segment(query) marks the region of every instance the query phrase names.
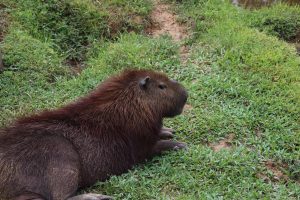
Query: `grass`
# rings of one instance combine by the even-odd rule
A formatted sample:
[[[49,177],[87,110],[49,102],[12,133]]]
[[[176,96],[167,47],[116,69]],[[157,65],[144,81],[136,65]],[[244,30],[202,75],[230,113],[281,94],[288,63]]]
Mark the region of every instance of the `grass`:
[[[250,14],[248,18],[250,26],[254,27],[271,35],[278,37],[287,41],[291,41],[295,40],[297,35],[300,31],[299,26],[300,28],[300,11],[299,6],[295,6],[291,7],[287,5],[283,4],[277,4],[270,8],[265,8],[257,10]],[[278,13],[282,13],[279,16]]]
[[[131,3],[123,0],[105,1],[97,0],[87,0],[83,1],[79,0],[51,0],[46,2],[42,0],[35,1],[31,0],[18,1],[16,0],[1,0],[0,3],[5,6],[13,19],[12,29],[18,28],[26,31],[31,36],[37,39],[51,43],[53,45],[53,49],[69,59],[83,61],[85,58],[90,46],[95,42],[104,38],[111,39],[117,36],[117,34],[126,31],[141,31],[147,24],[148,19],[147,17],[151,7],[151,2],[146,0],[136,0]]]
[[[226,1],[210,0],[186,0],[181,3],[170,1],[180,15],[180,20],[194,24],[193,35],[185,43],[191,47],[190,56],[185,66],[180,65],[179,46],[173,43],[168,36],[155,39],[144,36],[138,33],[120,33],[113,41],[102,39],[93,42],[86,54],[84,62],[86,69],[78,76],[71,77],[62,65],[66,55],[56,49],[55,44],[52,40],[41,40],[22,25],[14,25],[9,34],[5,37],[1,47],[5,53],[7,68],[0,76],[0,101],[4,106],[0,107],[0,124],[5,125],[16,117],[25,113],[60,106],[85,94],[105,78],[125,68],[133,67],[154,69],[166,72],[169,76],[182,82],[187,88],[190,94],[189,103],[192,107],[180,116],[165,121],[166,125],[177,130],[176,139],[189,143],[189,151],[169,153],[139,166],[122,176],[114,177],[103,183],[99,183],[86,190],[111,195],[119,199],[294,199],[300,197],[300,126],[299,122],[300,104],[300,59],[294,47],[281,40],[281,36],[271,31],[269,24],[261,23],[268,19],[276,19],[275,10],[283,12],[281,20],[291,22],[289,13],[297,12],[295,7],[289,7],[282,4],[260,10],[250,11],[235,7]],[[235,134],[231,149],[214,152],[207,146],[230,135]],[[263,163],[271,160],[287,178],[276,180],[274,172]],[[112,1],[126,10],[129,4]],[[284,28],[289,36],[294,34],[293,28]],[[294,27],[293,23],[284,23],[289,27]],[[264,181],[262,177],[268,177],[269,181]],[[13,41],[18,41],[14,47]]]

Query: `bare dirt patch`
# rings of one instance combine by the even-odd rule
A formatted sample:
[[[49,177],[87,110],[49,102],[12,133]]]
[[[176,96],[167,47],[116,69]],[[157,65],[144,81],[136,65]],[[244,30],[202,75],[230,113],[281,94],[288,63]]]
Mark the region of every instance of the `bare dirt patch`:
[[[209,144],[209,148],[210,146],[214,152],[218,152],[222,150],[223,149],[231,149],[232,143],[231,145],[233,138],[234,140],[235,135],[233,134],[229,134],[225,139],[221,140],[217,143]]]
[[[151,17],[151,26],[146,29],[146,32],[150,35],[154,37],[158,37],[162,35],[170,35],[174,41],[179,43],[188,37],[188,33],[187,28],[186,26],[177,22],[177,15],[171,11],[171,6],[167,4],[162,3],[159,1],[154,1],[154,9],[151,14],[150,19]],[[182,47],[181,45],[179,52],[182,64],[185,64],[188,58],[189,54],[189,49],[187,46],[183,45]]]
[[[273,175],[272,180],[277,181],[283,180],[286,181],[288,180],[288,176],[283,173],[280,168],[282,168],[279,165],[274,162],[270,160],[266,161],[265,160],[265,164],[264,162],[266,168],[271,171]]]
[[[185,111],[189,111],[193,109],[192,105],[188,104],[185,104],[184,108],[182,109]]]
[[[282,169],[285,168],[289,167],[288,166],[284,164],[279,164],[271,160],[266,160],[268,161],[264,161],[263,164],[267,170],[268,171],[272,173],[270,174],[266,172],[264,173],[259,173],[258,172],[257,177],[261,179],[265,182],[267,183],[274,182],[282,181],[287,182],[289,179],[289,177],[283,173]]]
[[[151,14],[152,25],[147,29],[147,32],[154,37],[155,37],[166,34],[170,35],[174,41],[179,42],[184,39],[188,36],[186,27],[180,24],[176,21],[177,17],[178,16],[170,11],[171,9],[170,5],[165,4],[161,3],[158,1],[154,1],[154,9]]]
[[[266,183],[270,183],[271,181],[271,180],[267,175],[262,173],[259,173],[255,176],[258,178],[262,180]]]

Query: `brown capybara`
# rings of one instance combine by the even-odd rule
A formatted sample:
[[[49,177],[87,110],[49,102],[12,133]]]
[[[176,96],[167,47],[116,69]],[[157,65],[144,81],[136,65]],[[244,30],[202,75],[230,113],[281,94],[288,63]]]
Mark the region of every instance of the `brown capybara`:
[[[17,120],[16,122],[0,131],[0,199],[30,200],[34,199],[53,200],[92,200],[111,199],[111,197],[98,194],[86,194],[74,196],[79,188],[90,186],[99,180],[104,181],[112,175],[119,175],[146,159],[159,154],[164,151],[185,148],[185,143],[169,140],[172,135],[171,130],[162,126],[163,118],[176,116],[180,114],[187,99],[187,92],[178,82],[171,80],[164,74],[147,70],[128,70],[105,81],[91,93],[75,102],[58,109],[44,112]]]

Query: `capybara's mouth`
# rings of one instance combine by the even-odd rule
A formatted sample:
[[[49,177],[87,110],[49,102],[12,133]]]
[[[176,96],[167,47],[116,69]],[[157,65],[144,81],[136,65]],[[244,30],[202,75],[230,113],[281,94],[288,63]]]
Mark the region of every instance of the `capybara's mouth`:
[[[183,88],[183,92],[181,100],[181,105],[182,106],[178,107],[177,113],[176,111],[175,114],[172,116],[180,115],[183,111],[184,107],[187,102],[188,98],[188,92],[184,89]]]

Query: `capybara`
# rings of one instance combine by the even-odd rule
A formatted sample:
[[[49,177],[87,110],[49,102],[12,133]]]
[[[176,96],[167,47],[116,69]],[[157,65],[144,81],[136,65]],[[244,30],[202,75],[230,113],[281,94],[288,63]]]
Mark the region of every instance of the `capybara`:
[[[93,92],[82,98],[61,108],[40,113],[19,119],[7,127],[0,130],[0,199],[30,200],[34,199],[53,200],[70,200],[111,199],[111,197],[99,194],[86,194],[75,196],[77,189],[93,185],[97,180],[104,181],[112,175],[118,175],[125,172],[133,166],[165,151],[185,148],[187,144],[171,140],[172,130],[163,127],[163,118],[175,116],[181,114],[188,97],[187,93],[183,86],[161,73],[148,70],[126,70],[120,74],[112,77],[100,84]]]

